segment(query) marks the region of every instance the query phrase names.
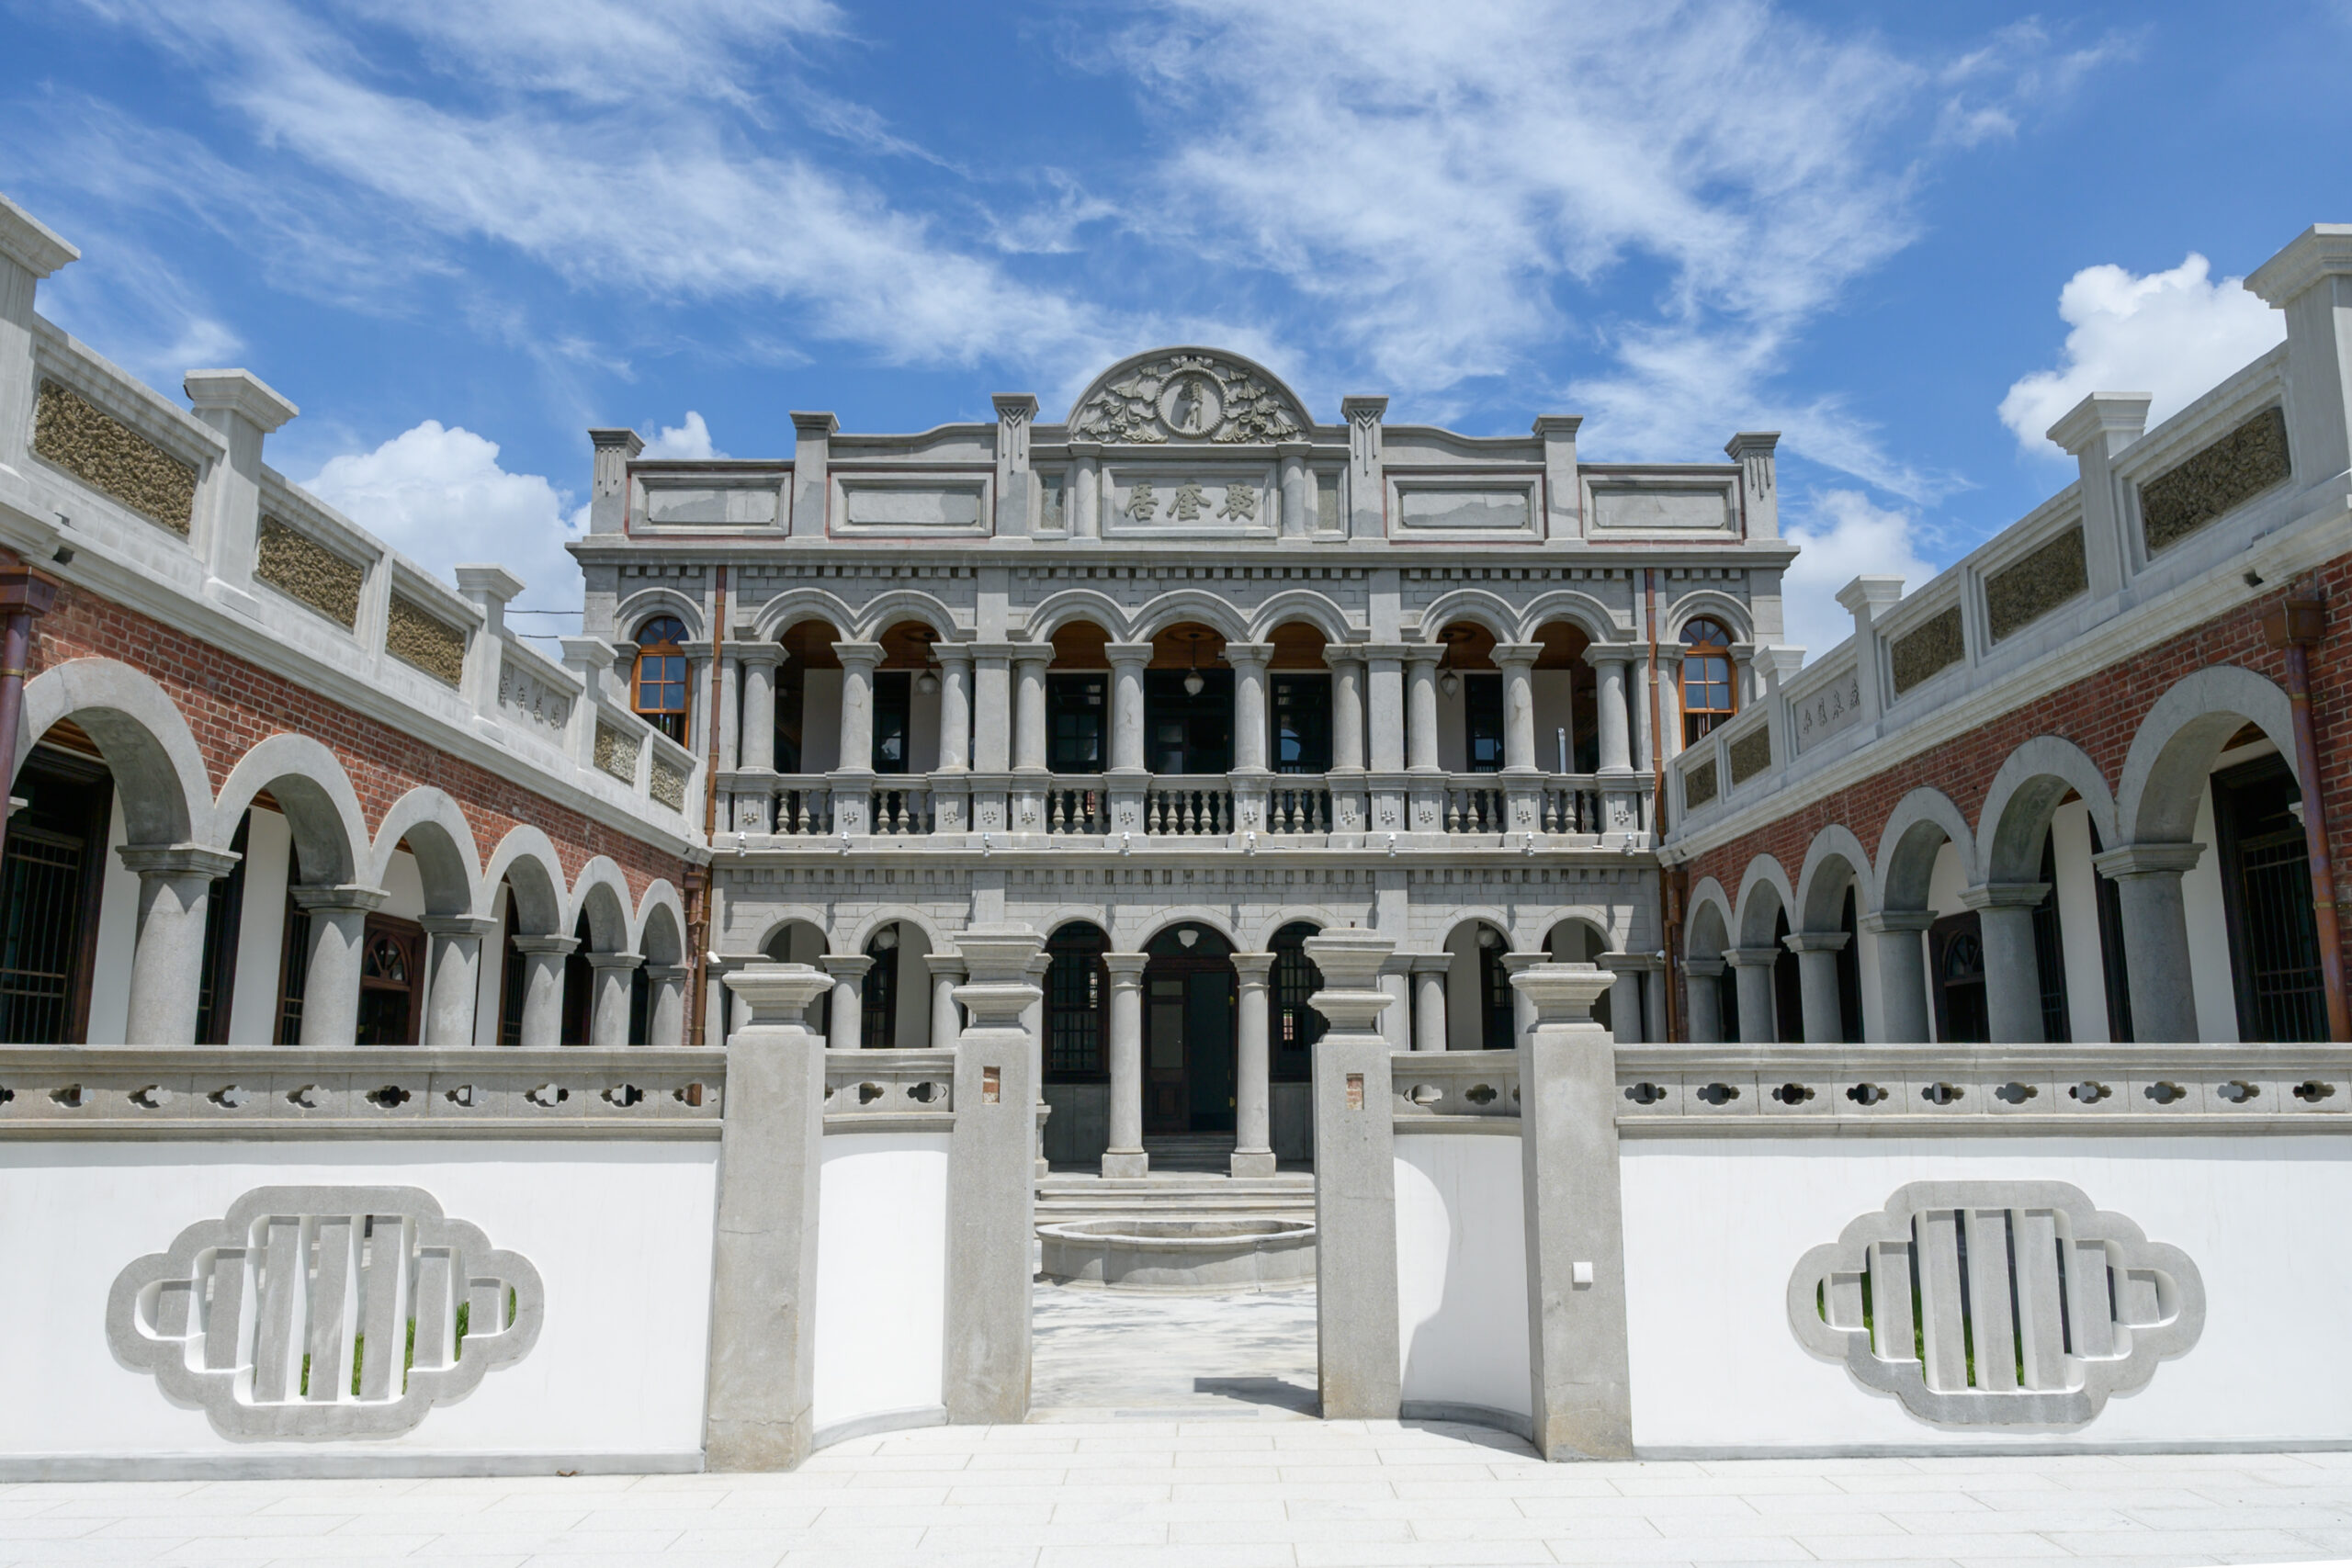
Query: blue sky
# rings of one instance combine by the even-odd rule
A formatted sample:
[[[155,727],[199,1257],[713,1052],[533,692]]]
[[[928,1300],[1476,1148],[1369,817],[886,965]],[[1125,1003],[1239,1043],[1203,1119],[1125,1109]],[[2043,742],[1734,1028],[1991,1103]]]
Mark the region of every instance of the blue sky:
[[[2277,341],[2278,323],[2234,282],[2311,221],[2352,219],[2343,172],[2352,9],[2314,0],[2098,6],[1785,5],[1199,0],[850,7],[819,0],[468,1],[103,0],[0,4],[11,89],[0,101],[0,187],[82,247],[85,258],[43,287],[44,313],[163,389],[191,366],[247,366],[306,411],[271,441],[271,460],[430,565],[503,558],[533,584],[525,604],[577,604],[562,540],[586,495],[588,424],[633,424],[667,453],[787,456],[790,409],[832,408],[849,429],[908,429],[988,416],[991,391],[1035,390],[1053,415],[1110,358],[1162,342],[1217,342],[1264,358],[1330,421],[1343,393],[1387,393],[1393,419],[1517,434],[1543,412],[1581,412],[1593,459],[1712,459],[1735,429],[1782,429],[1784,523],[1811,547],[1791,580],[1792,637],[1824,649],[1842,631],[1830,592],[1861,570],[1925,577],[2067,481],[2071,466],[2038,433],[2087,389],[2149,390],[2159,416]]]

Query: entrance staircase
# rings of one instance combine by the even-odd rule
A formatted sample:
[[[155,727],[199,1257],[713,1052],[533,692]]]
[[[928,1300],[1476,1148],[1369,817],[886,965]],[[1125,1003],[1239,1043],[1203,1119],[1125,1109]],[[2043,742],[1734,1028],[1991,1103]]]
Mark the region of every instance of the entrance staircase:
[[[1271,1178],[1236,1179],[1227,1174],[1234,1141],[1231,1134],[1148,1136],[1144,1141],[1150,1172],[1143,1178],[1105,1179],[1095,1171],[1075,1168],[1056,1170],[1037,1182],[1036,1220],[1039,1225],[1118,1216],[1162,1219],[1270,1218],[1313,1220],[1315,1179],[1309,1168],[1283,1169]]]

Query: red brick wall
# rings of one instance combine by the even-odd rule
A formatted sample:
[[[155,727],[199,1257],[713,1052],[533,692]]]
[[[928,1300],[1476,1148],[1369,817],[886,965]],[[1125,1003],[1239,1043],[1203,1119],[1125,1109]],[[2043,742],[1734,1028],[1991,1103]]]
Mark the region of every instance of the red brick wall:
[[[1924,786],[1942,790],[1981,832],[1984,797],[1999,768],[2020,744],[2048,734],[2073,741],[2092,759],[2115,791],[2132,740],[2149,708],[2177,682],[2205,667],[2236,664],[2286,687],[2286,653],[2266,646],[2261,623],[2264,615],[2302,585],[2282,585],[2244,608],[2199,626],[2166,644],[2108,668],[1925,751],[1694,859],[1689,872],[1691,886],[1712,874],[1734,898],[1753,857],[1772,854],[1793,883],[1816,832],[1831,824],[1845,824],[1873,856],[1890,813],[1911,790]],[[2329,611],[2325,638],[2309,653],[2312,708],[2325,820],[2340,883],[2346,852],[2352,848],[2352,558],[2343,558],[2317,574]]]
[[[455,757],[280,676],[130,609],[69,584],[60,591],[53,610],[35,622],[32,673],[85,656],[112,659],[139,669],[166,690],[197,737],[215,792],[251,747],[275,734],[292,731],[318,740],[334,753],[350,779],[371,836],[393,804],[414,786],[438,787],[457,802],[473,830],[477,864],[486,861],[507,832],[520,824],[538,828],[554,842],[568,884],[592,857],[605,854],[622,868],[634,901],[656,877],[684,887],[684,863],[675,856],[535,794],[516,782]]]

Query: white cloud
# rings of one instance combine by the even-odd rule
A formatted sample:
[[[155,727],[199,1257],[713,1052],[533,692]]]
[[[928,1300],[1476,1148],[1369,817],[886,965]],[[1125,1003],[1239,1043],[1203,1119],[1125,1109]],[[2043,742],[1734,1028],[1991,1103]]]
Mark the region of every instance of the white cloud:
[[[582,581],[577,566],[561,547],[585,530],[585,508],[566,513],[570,497],[540,475],[512,473],[500,467],[498,445],[470,431],[427,420],[368,452],[341,455],[329,460],[305,486],[425,569],[445,578],[458,562],[498,561],[527,584],[517,605],[553,608],[575,607],[582,603]],[[551,617],[518,623],[525,631],[576,630],[576,624]]]
[[[1917,550],[1917,520],[1906,512],[1877,508],[1861,493],[1849,490],[1830,490],[1813,496],[1807,520],[1786,526],[1784,536],[1803,551],[1782,578],[1784,636],[1788,642],[1804,646],[1813,660],[1852,635],[1851,615],[1837,602],[1836,593],[1858,575],[1890,572],[1905,578],[1906,591],[1917,591],[1937,570],[1921,559]]]
[[[1999,415],[2027,453],[2064,457],[2044,432],[2093,391],[2138,392],[2153,395],[2150,423],[2163,419],[2283,340],[2283,319],[2232,278],[2211,281],[2208,258],[2191,252],[2178,267],[2143,276],[2109,264],[2079,270],[2060,291],[2059,315],[2070,327],[2060,366],[2024,376],[2013,384],[2000,404]]]
[[[660,428],[648,438],[643,456],[650,458],[705,460],[729,456],[716,449],[705,419],[698,412],[689,410],[680,426]]]
[[[1902,57],[1864,31],[1820,29],[1758,0],[1701,0],[1634,8],[1590,0],[1462,0],[1441,8],[1337,0],[1172,0],[1125,35],[1115,51],[1169,142],[1150,230],[1276,273],[1308,297],[1390,386],[1414,391],[1480,378],[1537,378],[1537,355],[1580,338],[1614,360],[1562,388],[1598,446],[1623,456],[1708,453],[1735,429],[1780,424],[1794,451],[1909,494],[1933,487],[1883,454],[1872,430],[1830,400],[1788,401],[1770,389],[1807,325],[1850,283],[1912,242],[1912,161],[1931,141],[1939,100],[1955,90],[1934,62]],[[1573,317],[1574,296],[1639,266],[1659,275],[1653,301],[1616,317]],[[2000,39],[2012,73],[2030,62],[2042,41],[2018,33]]]

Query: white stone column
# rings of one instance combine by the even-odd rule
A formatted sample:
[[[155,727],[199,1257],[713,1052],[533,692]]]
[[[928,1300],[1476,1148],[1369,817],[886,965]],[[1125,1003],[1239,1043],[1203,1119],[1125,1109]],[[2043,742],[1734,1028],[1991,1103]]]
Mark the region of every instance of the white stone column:
[[[741,669],[742,690],[740,753],[736,765],[738,771],[765,773],[774,771],[775,728],[775,673],[784,651],[775,644],[742,646],[737,656]]]
[[[358,1019],[367,916],[381,908],[390,896],[382,889],[356,886],[297,886],[288,889],[295,903],[309,913],[311,942],[304,980],[300,1042],[305,1047],[344,1047],[355,1043]]]
[[[548,1048],[567,1043],[560,1041],[566,959],[579,945],[577,938],[550,935],[516,935],[512,941],[524,958],[524,1000],[521,1011],[519,1045],[528,1048]]]
[[[1232,957],[1238,978],[1236,1080],[1237,1145],[1230,1160],[1230,1175],[1235,1179],[1272,1177],[1277,1164],[1271,1147],[1269,977],[1276,957],[1272,953],[1236,953]]]
[[[1724,956],[1734,967],[1737,990],[1739,1043],[1777,1043],[1777,1020],[1772,986],[1773,969],[1781,951],[1773,947],[1727,949]]]
[[[2118,886],[2133,1035],[2140,1043],[2187,1043],[2199,1040],[2181,884],[2182,877],[2199,859],[2204,846],[2190,842],[2138,844],[2116,848],[2093,858],[2096,869]]]
[[[1633,743],[1633,763],[1637,770],[1649,771],[1655,769],[1657,753],[1652,732],[1652,713],[1650,702],[1650,661],[1645,649],[1638,651],[1628,664],[1628,683],[1626,696],[1632,714]]]
[[[873,676],[884,651],[878,643],[844,641],[831,645],[842,667],[837,769],[842,773],[860,773],[871,772],[873,742]]]
[[[733,772],[741,765],[741,727],[739,719],[741,664],[740,653],[730,645],[718,661],[719,671],[718,703],[719,746],[719,772]]]
[[[137,933],[129,980],[129,1004],[124,1043],[140,1045],[183,1045],[194,1043],[203,964],[208,908],[212,881],[230,873],[240,858],[236,853],[191,844],[119,847],[117,852],[122,864],[140,878]]]
[[[1142,978],[1149,955],[1142,953],[1107,953],[1104,957],[1111,986],[1109,1027],[1109,1139],[1101,1168],[1103,1178],[1140,1178],[1148,1172],[1148,1158],[1142,1147],[1142,1065],[1143,1044]]]
[[[1687,1030],[1690,1043],[1718,1043],[1723,1042],[1719,984],[1725,965],[1722,958],[1690,957],[1684,962]]]
[[[1871,1043],[1910,1044],[1929,1043],[1929,1010],[1922,934],[1936,918],[1931,911],[1890,910],[1863,916],[1858,923],[1875,939],[1883,1038]]]
[[[590,1044],[601,1047],[628,1046],[630,999],[634,972],[643,962],[642,953],[592,952],[584,955],[592,970]]]
[[[1336,654],[1327,649],[1326,661],[1331,673],[1333,770],[1359,771],[1366,767],[1363,700],[1364,662],[1360,657]]]
[[[482,943],[499,931],[499,922],[483,916],[427,917],[421,922],[430,940],[431,956],[424,1044],[444,1047],[461,1047],[475,1044]]]
[[[1644,1024],[1644,987],[1649,962],[1642,955],[1622,953],[1598,954],[1597,964],[1613,974],[1610,993],[1611,1010],[1611,1033],[1615,1043],[1622,1045],[1645,1043],[1646,1032]]]
[[[645,970],[650,989],[646,1044],[657,1047],[676,1047],[684,1044],[685,1018],[685,986],[691,971],[683,964],[648,964]]]
[[[1792,933],[1783,939],[1785,945],[1798,955],[1798,960],[1804,1044],[1844,1043],[1844,1028],[1838,972],[1838,957],[1849,942],[1846,932],[1818,932]]]
[[[1235,673],[1234,761],[1236,773],[1267,772],[1269,733],[1267,669],[1273,649],[1271,643],[1227,643],[1224,656]]]
[[[1998,1043],[2043,1043],[2041,973],[2033,930],[2034,911],[2050,889],[2047,884],[1988,884],[1962,891],[1962,906],[1979,911],[1990,1040]]]
[[[829,955],[822,956],[819,963],[834,980],[831,1000],[828,1048],[834,1051],[856,1051],[862,1048],[863,1002],[863,982],[876,960],[864,954]]]
[[[1149,643],[1113,643],[1106,644],[1105,652],[1113,672],[1111,723],[1108,754],[1111,770],[1123,772],[1140,772],[1146,767],[1144,673],[1153,650]]]
[[[1525,772],[1538,769],[1532,679],[1533,664],[1543,650],[1540,643],[1498,643],[1493,651],[1493,658],[1502,672],[1506,772]]]
[[[1416,772],[1434,772],[1439,769],[1438,754],[1436,671],[1444,649],[1436,647],[1414,645],[1407,651],[1407,768]]]
[[[934,646],[934,655],[942,667],[937,771],[943,773],[968,772],[972,727],[971,698],[972,659],[967,649],[943,644]]]
[[[954,996],[955,987],[965,983],[968,969],[960,954],[951,950],[936,950],[926,955],[926,964],[932,981],[930,1049],[953,1049],[961,1035],[961,1015]]]
[[[1619,644],[1593,644],[1587,649],[1586,657],[1597,672],[1597,732],[1600,772],[1622,773],[1632,770],[1625,685],[1626,650]]]
[[[1411,954],[1408,960],[1413,991],[1412,1049],[1418,1052],[1441,1052],[1449,1049],[1447,977],[1453,960],[1452,953],[1442,952]]]
[[[1034,648],[1024,647],[1014,661],[1015,716],[1012,762],[1016,771],[1044,771],[1047,761],[1046,718],[1046,671],[1054,653],[1049,644]]]

